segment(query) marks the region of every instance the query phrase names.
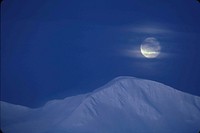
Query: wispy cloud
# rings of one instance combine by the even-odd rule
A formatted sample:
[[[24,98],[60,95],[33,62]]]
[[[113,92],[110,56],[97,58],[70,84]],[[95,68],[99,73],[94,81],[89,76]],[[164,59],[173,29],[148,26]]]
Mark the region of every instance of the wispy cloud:
[[[173,30],[160,25],[161,24],[146,24],[142,25],[143,24],[139,25],[131,25],[123,27],[122,29],[128,32],[140,33],[149,34],[171,34],[176,32],[174,31]]]
[[[160,28],[156,27],[152,27],[142,26],[140,27],[133,27],[128,30],[131,32],[141,33],[150,34],[169,34],[174,32],[171,30]]]
[[[122,30],[125,32],[132,34],[132,36],[130,39],[130,41],[122,51],[121,49],[121,54],[124,56],[134,58],[145,58],[142,54],[140,48],[140,46],[145,39],[146,38],[150,37],[154,37],[157,38],[160,43],[161,49],[159,56],[156,58],[166,58],[174,56],[175,53],[167,53],[161,48],[164,46],[169,45],[169,46],[175,43],[174,40],[185,37],[187,34],[187,38],[190,34],[191,35],[190,33],[177,31],[175,29],[169,28],[171,26],[164,26],[160,24],[142,24],[140,25],[131,25],[122,27]]]
[[[131,49],[127,49],[121,50],[121,55],[132,58],[142,58],[140,59],[145,58],[142,54],[139,48],[135,49],[137,48],[133,48]],[[156,57],[157,59],[166,58],[172,56],[172,54],[163,52],[161,51],[159,55]]]

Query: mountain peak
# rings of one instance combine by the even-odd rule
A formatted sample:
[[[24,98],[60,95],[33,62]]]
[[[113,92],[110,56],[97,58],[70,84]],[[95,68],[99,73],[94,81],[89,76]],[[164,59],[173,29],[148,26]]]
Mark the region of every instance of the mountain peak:
[[[95,90],[94,90],[92,94],[97,92],[102,91],[106,89],[114,89],[114,88],[116,89],[123,88],[127,90],[129,89],[130,90],[139,89],[140,91],[144,89],[148,90],[151,89],[153,90],[151,91],[162,91],[160,90],[165,91],[165,90],[169,91],[179,91],[177,90],[176,90],[168,86],[158,82],[150,80],[142,79],[134,77],[128,76],[121,76],[117,77],[112,80],[103,86]],[[179,92],[182,93],[184,92]],[[162,90],[163,88],[164,90]]]
[[[26,109],[20,106],[9,105],[8,107],[4,102],[1,111],[1,117],[2,129],[7,133],[17,132],[26,133],[47,133],[64,133],[68,132],[73,133],[120,133],[124,132],[128,133],[137,132],[152,133],[156,132],[163,133],[180,133],[197,132],[200,127],[200,98],[174,89],[163,84],[153,81],[136,78],[134,77],[122,76],[116,78],[103,86],[90,93],[77,96],[66,98],[62,100],[54,100],[49,102],[44,107],[36,109]]]

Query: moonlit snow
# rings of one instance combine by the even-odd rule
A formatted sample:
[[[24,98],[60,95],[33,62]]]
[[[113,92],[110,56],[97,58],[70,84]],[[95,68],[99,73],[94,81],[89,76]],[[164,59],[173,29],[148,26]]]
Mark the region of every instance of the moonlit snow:
[[[129,77],[120,77],[113,80],[104,86],[90,93],[66,98],[62,100],[51,100],[42,107],[34,109],[17,105],[10,104],[5,102],[1,102],[1,128],[4,133],[197,133],[200,129],[200,97],[181,92],[163,84],[157,82]]]

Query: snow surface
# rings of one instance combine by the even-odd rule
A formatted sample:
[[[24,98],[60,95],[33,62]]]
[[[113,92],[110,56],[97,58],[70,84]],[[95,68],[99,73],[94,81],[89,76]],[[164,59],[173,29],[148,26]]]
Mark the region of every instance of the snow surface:
[[[1,101],[1,127],[4,133],[197,133],[200,129],[200,97],[181,92],[163,84],[157,82],[130,77],[118,77],[102,87],[90,93],[66,98],[62,100],[54,100],[50,101],[41,108],[32,109],[30,108],[11,104]]]

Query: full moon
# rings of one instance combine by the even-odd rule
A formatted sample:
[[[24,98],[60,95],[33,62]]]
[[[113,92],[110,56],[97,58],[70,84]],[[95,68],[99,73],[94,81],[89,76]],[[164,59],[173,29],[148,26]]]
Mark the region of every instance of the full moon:
[[[149,58],[156,58],[160,53],[161,48],[160,45],[159,41],[155,38],[153,37],[149,37],[145,39],[142,43],[140,47],[141,52],[144,57]]]

